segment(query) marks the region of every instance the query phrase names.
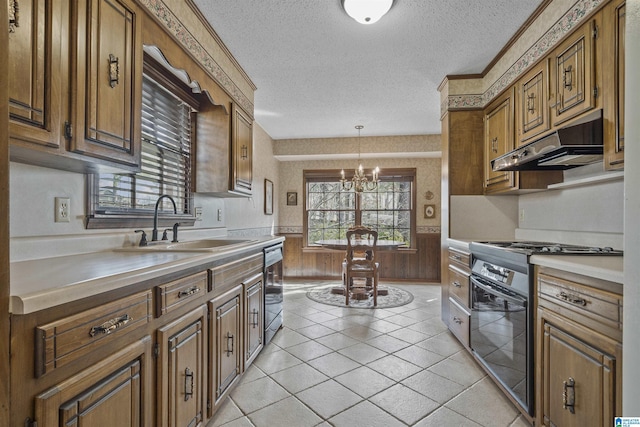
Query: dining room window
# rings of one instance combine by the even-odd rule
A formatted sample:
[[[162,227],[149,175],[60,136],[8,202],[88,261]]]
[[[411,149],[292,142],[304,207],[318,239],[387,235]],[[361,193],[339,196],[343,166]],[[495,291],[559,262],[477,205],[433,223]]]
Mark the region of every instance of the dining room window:
[[[306,246],[312,246],[319,240],[342,239],[346,238],[346,231],[353,226],[366,226],[378,231],[379,239],[400,241],[410,248],[414,240],[415,220],[415,169],[388,169],[380,172],[380,181],[376,189],[357,192],[353,189],[345,190],[340,181],[340,171],[304,171],[305,191],[305,232]]]

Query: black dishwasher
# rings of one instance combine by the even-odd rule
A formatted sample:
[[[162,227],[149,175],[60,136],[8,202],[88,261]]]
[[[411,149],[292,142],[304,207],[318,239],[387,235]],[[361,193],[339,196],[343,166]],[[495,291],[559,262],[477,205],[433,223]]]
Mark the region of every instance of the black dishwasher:
[[[265,329],[264,340],[267,345],[282,325],[283,318],[283,243],[279,244],[264,248],[264,293],[265,303],[264,307],[265,317],[264,321]]]

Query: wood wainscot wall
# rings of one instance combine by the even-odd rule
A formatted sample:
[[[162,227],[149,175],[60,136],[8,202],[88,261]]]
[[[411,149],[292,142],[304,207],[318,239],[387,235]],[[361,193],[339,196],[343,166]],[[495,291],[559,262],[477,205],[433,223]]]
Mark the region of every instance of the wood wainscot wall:
[[[385,251],[378,251],[378,259],[380,263],[380,280],[440,282],[440,233],[417,234],[417,244],[415,249],[405,249]],[[303,248],[303,234],[283,234],[286,238],[284,245],[284,258],[283,265],[285,278],[297,278],[302,277],[318,279],[339,279],[341,276],[344,251],[324,248]]]

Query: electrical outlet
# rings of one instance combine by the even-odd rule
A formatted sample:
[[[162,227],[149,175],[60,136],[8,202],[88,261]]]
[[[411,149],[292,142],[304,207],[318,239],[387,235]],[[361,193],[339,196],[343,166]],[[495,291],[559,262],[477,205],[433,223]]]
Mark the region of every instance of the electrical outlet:
[[[519,218],[520,221],[524,221],[525,219],[525,209],[523,208],[524,209],[520,209],[520,213]]]
[[[70,198],[66,197],[55,197],[55,222],[70,222]]]
[[[195,207],[195,213],[196,221],[202,221],[202,217],[203,211],[202,207]]]

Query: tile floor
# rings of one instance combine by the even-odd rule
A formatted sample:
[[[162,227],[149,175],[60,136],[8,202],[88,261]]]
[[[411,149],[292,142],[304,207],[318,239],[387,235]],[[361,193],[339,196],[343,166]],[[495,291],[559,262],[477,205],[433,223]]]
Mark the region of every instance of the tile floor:
[[[293,427],[316,426],[492,426],[526,427],[528,423],[449,332],[440,319],[440,285],[424,284],[392,284],[412,292],[414,300],[406,306],[384,309],[342,308],[318,303],[306,298],[306,289],[328,283],[321,281],[285,281],[284,326],[247,371],[213,420],[213,426],[278,426]]]

